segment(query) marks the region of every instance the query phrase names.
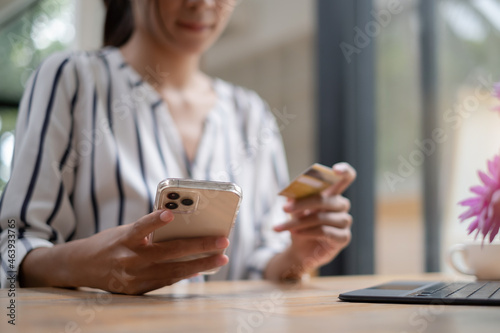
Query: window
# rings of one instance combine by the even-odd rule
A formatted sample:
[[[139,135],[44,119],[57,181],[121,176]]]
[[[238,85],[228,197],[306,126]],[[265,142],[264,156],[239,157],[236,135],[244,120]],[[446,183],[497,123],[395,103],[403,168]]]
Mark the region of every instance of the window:
[[[74,2],[70,0],[42,0],[35,3],[17,17],[13,18],[5,25],[1,25],[0,36],[0,157],[0,191],[2,190],[9,178],[14,144],[14,131],[17,113],[17,106],[22,95],[27,80],[43,59],[54,52],[68,48],[72,45],[75,33],[73,22]]]
[[[376,223],[376,272],[384,274],[417,273],[423,271],[423,224],[421,195],[422,191],[422,167],[413,163],[415,157],[411,154],[419,147],[415,144],[421,135],[420,72],[419,17],[419,0],[402,1],[400,13],[392,14],[378,36],[376,43],[376,73],[375,85],[377,102],[376,107],[377,144],[376,153],[376,207],[377,212]],[[394,1],[388,0],[376,0],[375,12],[388,12],[388,6]]]
[[[427,69],[421,66],[421,46],[420,34],[422,22],[419,11],[424,0],[401,1],[404,6],[402,13],[392,16],[391,20],[377,38],[377,69],[376,78],[377,100],[377,226],[376,231],[377,273],[409,273],[422,271],[424,267],[425,239],[422,195],[424,188],[421,155],[424,159],[438,151],[440,168],[435,171],[439,184],[442,205],[440,210],[442,233],[440,241],[441,270],[449,270],[445,262],[447,250],[455,243],[474,240],[466,231],[467,224],[460,224],[458,217],[465,209],[457,205],[459,201],[471,196],[470,187],[480,183],[476,170],[486,170],[486,161],[500,151],[500,115],[491,110],[500,103],[491,96],[493,83],[500,80],[500,69],[498,58],[500,51],[500,0],[440,0],[435,3],[435,60],[437,64],[437,120],[436,129],[442,131],[442,141],[433,143],[430,138],[422,137],[422,107],[420,80]],[[391,0],[375,0],[377,11],[383,10]]]
[[[443,236],[442,251],[444,255],[455,242],[473,241],[473,235],[468,236],[466,230],[468,223],[460,224],[457,217],[464,211],[464,207],[457,206],[458,202],[471,196],[470,187],[481,184],[476,170],[487,171],[487,161],[500,152],[500,114],[492,109],[500,104],[491,94],[494,82],[500,81],[500,64],[498,60],[500,53],[500,0],[477,0],[473,1],[457,0],[441,0],[438,7],[437,18],[438,23],[439,81],[439,110],[443,127],[449,136],[445,143],[441,174],[443,180],[444,192]]]

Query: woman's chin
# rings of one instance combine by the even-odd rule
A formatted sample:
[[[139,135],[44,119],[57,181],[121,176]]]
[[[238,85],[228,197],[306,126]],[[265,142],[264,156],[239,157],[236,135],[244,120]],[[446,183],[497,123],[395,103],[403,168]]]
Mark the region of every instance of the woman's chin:
[[[188,29],[179,28],[175,30],[176,43],[179,49],[183,50],[186,53],[192,54],[197,53],[203,53],[214,43],[218,36],[214,28],[208,28],[197,31]]]
[[[203,40],[203,41],[188,40],[184,40],[181,42],[176,43],[176,49],[185,54],[194,55],[198,54],[200,55],[204,53],[205,51],[209,49],[212,44],[212,41]]]

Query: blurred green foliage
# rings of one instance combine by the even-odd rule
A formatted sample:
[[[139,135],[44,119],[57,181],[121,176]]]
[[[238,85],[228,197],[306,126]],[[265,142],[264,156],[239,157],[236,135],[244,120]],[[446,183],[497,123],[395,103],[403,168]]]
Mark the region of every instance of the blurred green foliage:
[[[0,194],[4,187],[10,173],[10,159],[9,154],[12,150],[13,139],[9,133],[14,133],[18,109],[10,107],[1,107],[1,105],[16,105],[20,101],[28,79],[46,57],[55,52],[66,49],[71,45],[74,33],[73,18],[73,10],[74,2],[70,0],[41,0],[20,16],[0,31]]]
[[[72,0],[42,0],[0,31],[0,102],[14,104],[18,102],[22,95],[26,81],[33,72],[46,57],[52,53],[68,48],[72,42],[67,38],[62,40],[55,38],[61,35],[57,28],[68,29],[67,36],[71,35],[73,27],[68,25],[73,4]],[[56,20],[59,25],[53,24]]]

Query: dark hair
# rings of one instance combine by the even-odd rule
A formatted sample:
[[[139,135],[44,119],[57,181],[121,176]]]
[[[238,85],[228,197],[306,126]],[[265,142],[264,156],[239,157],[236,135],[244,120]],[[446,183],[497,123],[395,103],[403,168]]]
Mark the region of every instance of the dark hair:
[[[134,29],[134,25],[131,1],[129,0],[104,0],[105,5],[107,10],[106,15],[104,29],[104,39],[103,37],[104,46],[112,46],[119,47],[123,45],[128,41],[132,34]]]

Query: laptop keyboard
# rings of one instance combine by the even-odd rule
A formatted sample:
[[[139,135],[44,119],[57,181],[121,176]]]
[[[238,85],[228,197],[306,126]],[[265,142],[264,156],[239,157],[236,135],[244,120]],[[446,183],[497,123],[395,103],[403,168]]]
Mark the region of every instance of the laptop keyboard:
[[[468,283],[462,282],[453,282],[449,283],[438,283],[407,296],[437,298],[460,299],[475,299],[479,300],[490,299],[500,300],[500,282],[472,282]]]

